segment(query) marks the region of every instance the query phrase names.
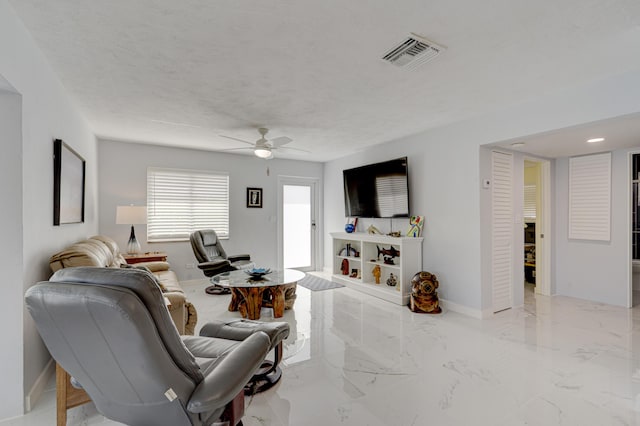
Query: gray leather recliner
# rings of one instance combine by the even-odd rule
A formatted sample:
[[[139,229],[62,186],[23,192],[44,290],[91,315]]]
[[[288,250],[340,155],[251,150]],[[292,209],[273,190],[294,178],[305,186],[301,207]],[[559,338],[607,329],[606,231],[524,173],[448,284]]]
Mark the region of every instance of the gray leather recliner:
[[[256,331],[240,342],[228,339],[179,335],[166,307],[162,293],[150,274],[145,270],[79,267],[63,269],[55,273],[48,282],[40,282],[27,290],[25,297],[27,307],[46,345],[53,357],[85,390],[105,417],[130,425],[180,426],[185,425],[208,425],[220,421],[228,421],[230,425],[238,424],[244,411],[243,388],[263,362],[271,346],[270,338],[263,331]]]
[[[210,277],[225,272],[242,269],[250,269],[254,267],[249,254],[227,255],[215,231],[211,229],[205,229],[193,232],[190,236],[190,240],[193,251],[198,262],[198,268],[202,270],[205,276]],[[205,291],[210,294],[229,294],[231,290],[213,285],[206,288]]]
[[[190,241],[196,258],[199,263],[198,267],[203,270],[204,274],[209,277],[224,272],[241,269],[251,269],[254,265],[251,261],[250,254],[227,255],[215,231],[211,229],[206,229],[193,232],[190,236]]]

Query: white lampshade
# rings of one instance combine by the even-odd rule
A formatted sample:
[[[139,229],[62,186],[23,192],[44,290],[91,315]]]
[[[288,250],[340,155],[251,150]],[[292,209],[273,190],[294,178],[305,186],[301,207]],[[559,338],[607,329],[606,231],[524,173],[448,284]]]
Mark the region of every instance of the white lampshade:
[[[147,206],[135,206],[131,205],[129,206],[117,206],[116,219],[116,224],[125,224],[129,225],[140,224],[147,224]]]

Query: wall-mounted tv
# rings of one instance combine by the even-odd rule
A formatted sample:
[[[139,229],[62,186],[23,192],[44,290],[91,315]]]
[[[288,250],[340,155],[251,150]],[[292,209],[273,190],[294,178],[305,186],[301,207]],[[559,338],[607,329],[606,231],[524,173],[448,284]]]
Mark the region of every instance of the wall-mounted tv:
[[[343,171],[345,216],[350,217],[377,218],[409,217],[409,198],[407,157],[364,166]]]

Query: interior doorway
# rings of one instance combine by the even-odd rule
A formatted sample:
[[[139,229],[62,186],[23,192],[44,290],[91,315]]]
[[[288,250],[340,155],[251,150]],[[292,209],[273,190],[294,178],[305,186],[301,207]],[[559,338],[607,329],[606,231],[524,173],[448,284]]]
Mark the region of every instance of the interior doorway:
[[[291,177],[279,177],[278,182],[278,263],[280,268],[287,268],[305,271],[312,271],[316,270],[317,246],[318,237],[316,224],[317,218],[317,196],[318,179]]]
[[[550,198],[550,161],[525,156],[524,163],[523,197],[524,201],[523,212],[524,234],[524,255],[522,261],[524,270],[525,286],[533,286],[535,293],[549,296],[551,292],[550,287]]]

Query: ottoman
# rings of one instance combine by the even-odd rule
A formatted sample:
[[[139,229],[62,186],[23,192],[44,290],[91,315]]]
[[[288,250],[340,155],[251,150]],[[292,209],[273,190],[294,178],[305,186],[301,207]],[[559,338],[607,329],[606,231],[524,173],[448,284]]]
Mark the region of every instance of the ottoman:
[[[270,340],[270,350],[274,350],[274,360],[265,360],[259,369],[245,387],[245,394],[252,395],[268,390],[280,380],[282,372],[278,365],[282,359],[283,351],[282,341],[288,337],[290,329],[288,322],[265,322],[243,319],[235,319],[227,321],[211,321],[204,325],[200,331],[199,336],[219,338],[238,341],[242,341],[254,333],[260,331],[266,333]]]

